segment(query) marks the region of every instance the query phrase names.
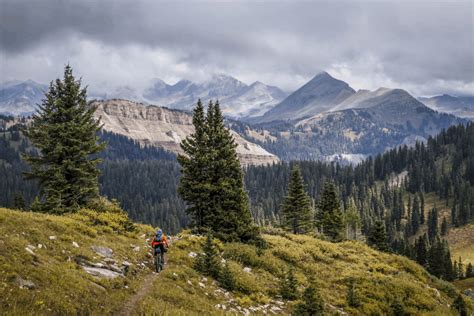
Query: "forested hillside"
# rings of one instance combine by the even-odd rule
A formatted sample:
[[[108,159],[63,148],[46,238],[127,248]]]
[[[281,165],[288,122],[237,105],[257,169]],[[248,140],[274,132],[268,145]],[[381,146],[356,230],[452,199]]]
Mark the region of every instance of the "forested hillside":
[[[383,219],[393,247],[400,250],[400,242],[421,234],[425,229],[429,213],[434,205],[424,202],[428,199],[438,199],[437,210],[445,216],[438,219],[438,227],[444,225],[448,227],[465,225],[474,218],[474,143],[474,124],[454,126],[431,139],[425,144],[419,143],[412,148],[404,146],[368,159],[355,167],[312,161],[298,162],[310,197],[317,202],[324,182],[330,180],[335,182],[345,210],[352,204],[360,213],[360,231],[366,236],[377,219]],[[103,172],[101,179],[101,193],[111,198],[118,198],[132,219],[161,226],[175,233],[189,223],[184,211],[184,204],[176,192],[179,176],[179,168],[174,155],[156,148],[143,148],[125,137],[103,132],[102,138],[109,143],[108,149],[101,155],[104,160],[100,167]],[[278,225],[280,207],[287,188],[291,168],[294,162],[264,167],[249,167],[245,173],[245,182],[250,198],[252,213],[257,223]],[[3,132],[0,138],[0,169],[6,180],[0,183],[0,204],[9,207],[24,207],[32,202],[36,194],[36,187],[34,183],[23,181],[21,172],[28,170],[19,153],[33,150],[15,126]],[[450,213],[445,213],[446,204]]]
[[[123,136],[103,132],[100,137],[108,143],[108,148],[99,155],[104,161],[99,165],[103,175],[100,178],[102,194],[111,198],[117,198],[128,212],[131,218],[137,221],[159,225],[174,233],[187,224],[187,219],[184,213],[184,205],[176,191],[179,173],[179,168],[174,154],[155,147],[142,147],[137,143]],[[25,181],[22,173],[30,168],[21,158],[21,154],[27,152],[35,152],[26,139],[20,132],[20,125],[16,125],[0,133],[0,174],[4,175],[4,180],[0,182],[0,205],[9,207],[26,209],[33,201],[38,193],[37,184],[33,181]]]

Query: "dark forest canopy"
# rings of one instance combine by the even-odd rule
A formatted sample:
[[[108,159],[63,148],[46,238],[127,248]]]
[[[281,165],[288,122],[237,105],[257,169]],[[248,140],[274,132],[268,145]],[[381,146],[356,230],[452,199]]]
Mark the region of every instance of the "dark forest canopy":
[[[356,166],[343,166],[333,163],[310,161],[298,162],[309,196],[317,202],[324,183],[329,180],[335,182],[344,210],[352,202],[360,213],[363,232],[367,234],[375,220],[385,218],[389,234],[393,226],[399,231],[407,220],[407,199],[413,201],[417,195],[432,192],[453,204],[452,225],[463,225],[474,218],[473,198],[474,172],[474,124],[454,126],[432,138],[425,144],[419,143],[412,148],[400,147],[370,158]],[[174,155],[161,149],[150,147],[142,147],[137,143],[123,136],[102,132],[101,137],[109,143],[108,149],[101,155],[104,160],[100,167],[103,173],[101,179],[101,193],[118,200],[135,220],[158,225],[175,232],[189,223],[184,211],[185,205],[176,192],[179,176],[179,168]],[[245,170],[245,183],[249,196],[253,217],[258,224],[280,224],[280,206],[286,193],[291,169],[295,162],[283,162],[269,166],[251,166]],[[35,151],[14,127],[0,136],[0,170],[7,180],[0,182],[0,205],[12,207],[15,196],[20,195],[28,205],[36,194],[35,184],[22,181],[21,172],[28,168],[20,158],[19,152]],[[394,175],[403,175],[405,171],[408,177],[399,177],[399,186],[393,185]]]

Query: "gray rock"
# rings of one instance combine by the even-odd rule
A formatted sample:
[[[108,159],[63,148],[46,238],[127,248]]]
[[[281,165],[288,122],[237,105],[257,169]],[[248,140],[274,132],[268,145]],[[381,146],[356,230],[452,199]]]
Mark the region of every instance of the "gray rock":
[[[97,253],[99,255],[103,257],[110,258],[113,256],[113,250],[107,247],[99,246],[91,246],[91,249]]]
[[[122,276],[122,274],[108,269],[102,268],[90,267],[84,266],[83,269],[88,273],[96,277],[109,279],[113,279],[117,277]]]
[[[35,283],[30,280],[26,280],[20,277],[17,277],[16,280],[16,282],[20,288],[25,289],[30,289],[30,290],[35,288],[36,287]]]

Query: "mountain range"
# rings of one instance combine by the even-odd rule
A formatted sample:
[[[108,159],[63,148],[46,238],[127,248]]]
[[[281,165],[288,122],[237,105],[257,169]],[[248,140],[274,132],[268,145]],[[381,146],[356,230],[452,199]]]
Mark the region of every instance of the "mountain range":
[[[442,95],[429,98],[419,98],[420,101],[431,108],[437,111],[442,112],[449,113],[461,117],[465,118],[474,119],[474,96],[468,96],[454,97],[450,95],[446,94]]]
[[[171,85],[160,79],[153,79],[148,87],[141,91],[128,86],[120,86],[108,91],[97,91],[91,88],[88,92],[89,99],[125,99],[148,104],[154,104],[171,108],[190,110],[199,98],[205,103],[212,99],[220,101],[225,116],[236,118],[260,116],[285,98],[288,94],[276,86],[270,86],[258,81],[248,85],[231,76],[223,75],[214,75],[207,81],[194,83],[188,80],[181,80]],[[41,104],[41,99],[47,89],[47,85],[40,84],[30,80],[23,82],[12,82],[0,85],[0,113],[15,115],[28,115],[34,112],[37,104]]]
[[[241,158],[248,154],[243,164],[261,164],[274,162],[279,158],[284,160],[301,159],[319,159],[359,161],[365,157],[399,145],[411,145],[418,141],[422,141],[451,125],[467,122],[466,118],[474,118],[474,97],[456,97],[445,95],[437,97],[417,99],[406,91],[401,89],[380,88],[374,91],[364,90],[356,91],[343,81],[334,78],[326,72],[322,72],[287,97],[281,89],[258,82],[248,85],[230,76],[216,75],[206,82],[198,83],[182,80],[172,85],[156,78],[142,94],[129,87],[123,87],[102,94],[90,93],[92,99],[110,99],[97,104],[105,123],[104,129],[136,139],[141,143],[161,147],[174,152],[179,152],[179,141],[191,132],[191,123],[189,111],[199,97],[206,103],[209,99],[219,99],[238,142]],[[47,86],[30,81],[6,84],[0,87],[0,113],[15,114],[31,114],[35,109],[35,104],[39,103]],[[177,119],[170,124],[166,120],[170,117]],[[134,100],[147,100],[142,102],[130,102]],[[457,114],[463,118],[442,112]],[[111,99],[116,96],[123,100]],[[177,109],[172,110],[163,106]]]

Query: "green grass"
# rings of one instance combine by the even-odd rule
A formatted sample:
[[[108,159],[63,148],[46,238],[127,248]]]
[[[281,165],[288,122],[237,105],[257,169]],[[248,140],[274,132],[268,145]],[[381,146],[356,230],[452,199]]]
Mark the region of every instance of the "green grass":
[[[469,289],[473,289],[474,291],[474,277],[473,277],[466,279],[462,280],[458,280],[453,282],[457,288],[458,288],[463,291]]]
[[[223,260],[227,261],[237,281],[237,291],[226,294],[212,278],[205,278],[192,268],[194,260],[189,254],[200,251],[205,238],[183,232],[172,245],[165,270],[154,280],[150,291],[136,307],[136,314],[179,315],[221,315],[230,310],[251,312],[259,308],[274,308],[279,314],[289,314],[295,302],[280,302],[279,289],[280,278],[286,273],[289,264],[294,264],[301,291],[308,283],[308,277],[313,276],[319,288],[329,314],[335,314],[338,309],[353,315],[389,315],[392,311],[391,305],[398,300],[403,302],[406,312],[412,315],[455,315],[449,307],[457,293],[456,287],[428,275],[425,270],[412,261],[400,256],[378,252],[359,242],[349,241],[336,244],[310,237],[287,234],[263,235],[269,247],[261,251],[253,246],[235,243],[227,244],[217,243]],[[153,233],[152,227],[138,224],[135,232],[119,231],[121,219],[112,214],[96,214],[88,212],[64,217],[0,209],[0,308],[2,315],[47,314],[89,314],[98,315],[113,314],[120,310],[126,300],[136,293],[144,277],[151,272],[151,264],[144,268],[139,268],[139,263],[149,261],[145,238]],[[125,277],[112,280],[100,280],[84,272],[73,260],[80,256],[95,261],[97,256],[91,249],[92,245],[105,246],[114,249],[114,259],[133,262],[132,270]],[[361,304],[358,308],[347,307],[346,298],[348,279],[354,277]],[[20,289],[16,281],[18,277],[33,281],[36,286],[33,290]],[[26,251],[25,246],[43,244],[34,257]],[[134,246],[140,246],[140,252],[133,251]],[[219,304],[225,305],[225,309],[215,307]],[[73,240],[79,244],[79,248],[73,246]],[[245,267],[251,268],[251,272],[243,271]],[[57,236],[56,240],[48,239],[52,235]]]
[[[0,309],[2,313],[14,315],[29,314],[34,311],[40,314],[77,314],[110,313],[119,308],[125,298],[131,294],[138,284],[142,275],[149,272],[137,268],[136,264],[146,259],[147,250],[144,246],[144,240],[138,236],[150,232],[150,227],[138,226],[136,233],[121,234],[115,233],[103,226],[95,226],[74,218],[0,209]],[[119,278],[112,280],[99,280],[91,276],[75,263],[75,258],[82,257],[95,261],[94,257],[98,257],[91,249],[92,245],[105,246],[113,249],[115,259],[129,261],[134,265],[126,278]],[[33,281],[36,286],[34,290],[20,289],[16,282],[18,277]],[[29,245],[38,247],[38,243],[42,245],[42,249],[36,248],[34,257],[24,249]],[[141,252],[133,252],[131,245],[141,246]],[[72,245],[73,240],[79,244],[79,249]],[[48,236],[56,236],[57,240],[50,240]]]
[[[289,263],[296,265],[296,276],[302,287],[307,285],[308,276],[314,277],[324,299],[328,313],[333,313],[338,309],[354,315],[389,315],[392,311],[391,304],[398,300],[404,303],[406,313],[413,315],[455,315],[449,307],[457,291],[451,284],[436,279],[427,274],[425,270],[412,261],[403,257],[378,252],[359,242],[346,242],[335,244],[306,236],[288,235],[284,236],[264,235],[270,247],[260,252],[253,246],[238,244],[221,245],[222,256],[230,263],[231,269],[236,277],[239,290],[227,297],[215,292],[218,288],[216,283],[208,278],[206,282],[198,273],[191,268],[193,260],[188,255],[203,243],[203,238],[183,234],[180,240],[176,242],[170,254],[169,267],[155,284],[150,296],[142,302],[140,312],[147,314],[175,311],[180,311],[184,314],[220,314],[214,307],[217,304],[225,304],[227,309],[238,306],[245,308],[257,307],[279,300],[278,291],[279,279],[286,271]],[[346,302],[347,285],[350,278],[355,278],[357,290],[362,305],[357,309],[349,307]],[[295,302],[285,302],[281,312],[289,313]],[[251,267],[251,273],[244,272],[243,267]],[[152,302],[163,301],[158,306]],[[200,286],[198,282],[202,282],[204,286]],[[235,303],[228,303],[232,299]]]

